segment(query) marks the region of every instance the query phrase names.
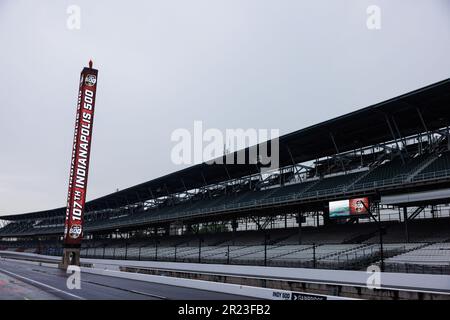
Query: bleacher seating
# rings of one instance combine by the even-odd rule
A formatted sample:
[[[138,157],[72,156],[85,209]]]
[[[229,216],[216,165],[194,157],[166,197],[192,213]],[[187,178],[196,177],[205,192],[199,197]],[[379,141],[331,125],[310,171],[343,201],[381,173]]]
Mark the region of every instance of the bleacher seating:
[[[420,172],[420,174],[424,174],[436,172],[439,172],[450,169],[450,152],[444,152],[436,159]]]
[[[355,187],[366,184],[371,183],[375,185],[379,182],[386,180],[393,179],[397,178],[412,172],[416,168],[430,156],[429,154],[423,154],[417,156],[413,158],[404,158],[404,162],[398,157],[381,165],[374,168],[364,177],[357,183]]]
[[[302,227],[300,235],[298,228],[251,230],[231,232],[229,224],[227,232],[203,233],[196,234],[191,231],[181,235],[150,236],[132,239],[106,239],[84,240],[81,252],[83,257],[198,262],[248,264],[283,266],[308,266],[358,269],[374,263],[379,263],[381,247],[378,225],[374,223],[355,223],[352,219],[345,224],[341,221],[313,227]],[[251,208],[256,205],[277,204],[293,200],[306,200],[326,196],[334,196],[336,192],[353,192],[372,187],[378,188],[390,181],[412,181],[450,169],[450,152],[413,154],[409,148],[410,156],[405,155],[403,160],[397,155],[389,159],[384,158],[390,155],[384,151],[359,159],[349,159],[355,172],[340,172],[337,165],[332,166],[332,170],[321,170],[321,174],[333,172],[330,176],[319,177],[309,171],[307,180],[293,179],[293,172],[285,173],[287,184],[277,185],[281,180],[276,174],[253,190],[248,184],[226,186],[212,191],[200,193],[190,199],[176,199],[174,205],[168,200],[154,208],[149,209],[142,207],[112,209],[101,219],[97,219],[88,212],[85,217],[85,231],[89,232],[101,229],[112,229],[146,223],[160,219],[175,218],[180,221],[185,216],[206,214],[239,208]],[[408,242],[405,235],[405,224],[398,221],[383,222],[386,231],[383,235],[383,253],[386,259],[386,265],[393,270],[417,270],[410,266],[440,266],[439,271],[450,273],[449,248],[450,234],[450,219],[441,218],[408,221]],[[58,223],[53,220],[21,220],[8,222],[0,230],[0,236],[25,238],[31,236],[63,233],[63,217]],[[62,250],[61,242],[49,241],[0,241],[0,250],[31,252],[60,255]],[[367,162],[365,168],[358,167],[359,160]],[[253,225],[260,226],[257,222],[258,217],[253,217]],[[370,166],[371,156],[374,166]]]
[[[176,235],[160,237],[128,239],[107,239],[85,240],[81,251],[82,257],[116,259],[149,260],[188,262],[198,262],[213,263],[247,264],[296,267],[309,267],[343,269],[363,269],[371,264],[379,264],[381,247],[379,243],[378,226],[374,223],[362,223],[303,228],[301,235],[302,244],[298,244],[298,228],[260,230],[214,233],[201,234],[201,246],[197,234]],[[424,219],[418,221],[409,221],[410,242],[405,242],[404,223],[386,221],[383,248],[386,266],[392,271],[405,271],[414,272],[428,267],[427,272],[450,273],[450,235],[450,218]],[[23,240],[19,241],[0,241],[1,250],[61,255],[62,245],[59,241],[47,240],[36,242]],[[263,245],[266,234],[268,237],[267,244]],[[369,237],[359,237],[362,235],[369,235]]]
[[[404,253],[397,255],[386,260],[387,263],[401,263],[416,264],[423,265],[421,264],[434,265],[445,265],[450,266],[450,243],[435,243],[424,246],[420,246],[414,249],[408,250]]]
[[[326,178],[321,180],[316,184],[309,189],[308,192],[321,192],[332,189],[346,186],[360,175],[363,173],[357,172],[357,173],[343,174],[336,176]]]
[[[379,262],[380,250],[379,244],[328,244],[310,245],[304,244],[302,245],[277,245],[227,246],[215,246],[197,247],[193,246],[183,247],[133,247],[96,248],[82,248],[82,256],[93,258],[148,260],[188,262],[198,262],[199,257],[203,263],[262,264],[266,258],[267,265],[282,266],[310,266],[315,265],[322,268],[363,268],[367,263]],[[388,265],[396,263],[435,264],[440,265],[450,263],[450,247],[448,243],[432,244],[418,242],[420,243],[384,243],[383,250]]]
[[[160,219],[175,218],[197,214],[205,214],[216,211],[252,206],[258,203],[262,204],[290,200],[319,196],[325,196],[337,189],[353,191],[366,188],[367,186],[378,187],[387,181],[408,175],[431,159],[431,155],[426,153],[409,157],[404,156],[405,164],[399,156],[376,167],[369,171],[364,171],[327,177],[321,179],[313,178],[298,183],[275,187],[259,191],[243,190],[236,194],[217,194],[210,199],[205,193],[200,199],[184,201],[174,205],[161,206],[157,209],[144,210],[143,208],[123,212],[121,217],[116,217],[118,213],[107,219],[90,219],[87,212],[85,223],[85,230],[90,231],[136,224],[143,223]],[[44,222],[36,223],[19,221],[9,223],[0,230],[0,236],[15,235],[23,235],[57,233],[61,233],[63,229],[62,223],[58,226],[50,225],[46,228]],[[426,166],[419,172],[418,177],[450,168],[450,152],[444,152],[436,159]]]
[[[450,223],[449,219],[422,219],[420,220],[414,220],[408,221],[408,226],[409,242],[425,242],[446,241],[450,239]],[[405,242],[405,225],[402,223],[386,223],[386,233],[382,236],[386,242],[393,243],[400,243]],[[374,234],[371,238],[365,241],[365,243],[378,243],[379,239],[377,234]]]

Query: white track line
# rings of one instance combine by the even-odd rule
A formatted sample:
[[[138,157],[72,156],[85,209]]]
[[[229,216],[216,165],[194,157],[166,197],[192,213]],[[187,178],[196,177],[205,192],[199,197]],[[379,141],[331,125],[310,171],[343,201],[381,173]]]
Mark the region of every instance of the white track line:
[[[37,286],[42,286],[49,289],[56,291],[80,300],[85,300],[84,298],[70,293],[56,288],[40,282],[23,276],[17,274],[0,268],[0,272],[11,275],[11,276],[39,285]]]
[[[130,289],[121,288],[104,284],[99,283],[91,281],[83,281],[82,279],[82,283],[83,282],[96,285],[114,289],[133,293],[141,295],[143,295],[160,299],[164,300],[168,300],[168,298],[163,296],[158,295],[144,292]]]

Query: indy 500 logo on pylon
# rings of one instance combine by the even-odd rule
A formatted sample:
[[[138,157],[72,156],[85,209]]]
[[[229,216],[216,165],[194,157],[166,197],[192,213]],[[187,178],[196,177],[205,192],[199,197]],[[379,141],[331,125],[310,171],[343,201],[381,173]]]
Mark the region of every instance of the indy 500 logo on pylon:
[[[85,84],[88,86],[94,86],[96,83],[96,77],[97,76],[93,75],[90,74],[86,76],[85,80]]]
[[[81,225],[72,225],[69,231],[69,235],[72,239],[76,239],[81,235],[82,229]]]

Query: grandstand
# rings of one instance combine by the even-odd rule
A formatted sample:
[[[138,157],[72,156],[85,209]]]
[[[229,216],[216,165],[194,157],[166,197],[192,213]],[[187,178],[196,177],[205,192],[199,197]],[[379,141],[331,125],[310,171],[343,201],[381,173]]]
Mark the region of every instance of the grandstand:
[[[347,269],[363,269],[372,264],[380,264],[388,271],[450,273],[450,140],[450,79],[435,84],[280,137],[280,168],[271,172],[261,172],[261,167],[253,164],[200,164],[90,201],[86,204],[84,240],[81,256],[101,258],[278,266]],[[0,250],[20,251],[60,255],[65,207],[37,212],[0,216]],[[370,215],[333,218],[330,214],[330,201],[367,197],[370,201]]]

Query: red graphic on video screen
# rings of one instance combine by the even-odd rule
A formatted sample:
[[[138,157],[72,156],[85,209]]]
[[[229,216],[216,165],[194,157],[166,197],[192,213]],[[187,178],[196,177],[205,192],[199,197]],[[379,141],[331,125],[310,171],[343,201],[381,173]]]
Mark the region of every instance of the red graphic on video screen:
[[[349,201],[350,211],[350,215],[356,215],[367,214],[368,212],[366,208],[369,208],[369,201],[367,197],[363,197],[365,198],[360,198],[350,199]]]

